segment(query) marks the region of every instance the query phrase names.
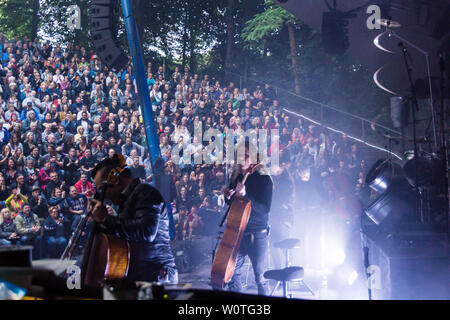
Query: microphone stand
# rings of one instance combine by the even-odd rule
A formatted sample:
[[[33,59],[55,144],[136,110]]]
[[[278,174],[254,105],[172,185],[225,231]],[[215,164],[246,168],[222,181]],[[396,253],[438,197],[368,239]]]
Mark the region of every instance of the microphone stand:
[[[418,150],[416,132],[416,110],[418,110],[418,105],[415,88],[414,84],[412,80],[412,68],[409,66],[407,56],[407,50],[401,41],[398,45],[402,48],[402,51],[406,69],[407,70],[408,78],[411,88],[411,95],[410,100],[411,98],[412,120],[413,131],[414,153],[414,167],[415,175],[414,188],[417,195],[420,200],[420,194],[418,182],[418,169],[417,167],[419,158],[418,155]],[[423,211],[420,207],[420,220],[422,224],[424,221]],[[416,202],[416,213],[418,207]],[[434,120],[433,122],[433,130],[434,128]],[[436,137],[435,140],[436,144]]]
[[[447,152],[448,148],[448,142],[446,138],[447,115],[447,111],[445,105],[445,100],[444,95],[446,86],[445,77],[445,60],[444,58],[445,52],[441,52],[439,55],[440,73],[440,106],[441,110],[440,115],[441,137],[441,150],[443,158],[443,162],[445,166],[446,174],[445,186],[444,186],[447,204],[447,216],[446,214],[448,233],[450,230],[450,202],[448,190],[450,182],[449,170],[448,169],[450,164]]]
[[[427,68],[428,81],[429,85],[430,97],[430,103],[432,119],[433,136],[434,144],[435,149],[437,149],[437,140],[435,120],[434,105],[433,91],[432,87],[431,72],[429,58],[429,53],[423,50],[407,40],[403,38],[397,34],[391,29],[389,29],[389,36],[393,36],[400,40],[399,46],[401,46],[403,50],[403,54],[405,55],[407,49],[402,44],[405,43],[414,48],[420,52],[425,56]],[[414,92],[414,86],[410,78],[411,85]],[[410,72],[408,70],[408,75]]]
[[[369,260],[369,249],[364,238],[364,222],[363,224],[364,217],[364,211],[361,215],[360,224],[360,231],[361,243],[363,258],[364,272],[366,276],[367,280],[368,290],[368,296],[369,300],[372,300],[372,293],[370,277],[372,275],[368,273],[368,269],[370,265]]]

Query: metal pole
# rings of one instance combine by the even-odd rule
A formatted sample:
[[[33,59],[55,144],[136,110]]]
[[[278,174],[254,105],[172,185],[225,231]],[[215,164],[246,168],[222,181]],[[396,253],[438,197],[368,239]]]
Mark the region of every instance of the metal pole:
[[[135,19],[132,10],[133,6],[131,0],[121,0],[124,15],[124,19],[130,51],[133,62],[133,68],[138,92],[139,100],[140,100],[148,146],[149,150],[151,163],[154,164],[155,160],[160,156],[160,151],[158,137],[157,138],[154,122],[154,117],[148,88],[145,77],[144,62],[142,48],[135,22]]]

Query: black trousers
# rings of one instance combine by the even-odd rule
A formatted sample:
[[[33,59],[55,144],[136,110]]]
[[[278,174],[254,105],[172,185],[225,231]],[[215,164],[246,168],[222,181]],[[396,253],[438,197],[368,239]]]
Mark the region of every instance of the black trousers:
[[[268,232],[260,232],[256,233],[244,234],[237,256],[236,266],[234,274],[228,285],[228,291],[241,292],[242,288],[241,269],[245,261],[245,257],[248,255],[252,264],[256,283],[259,295],[266,295],[267,292],[265,282],[263,278],[263,274],[266,268],[266,258],[268,246]]]
[[[139,262],[141,263],[132,264],[128,273],[127,279],[130,281],[136,281],[157,282],[171,284],[178,284],[178,272],[176,267],[166,266],[159,265],[146,262]]]

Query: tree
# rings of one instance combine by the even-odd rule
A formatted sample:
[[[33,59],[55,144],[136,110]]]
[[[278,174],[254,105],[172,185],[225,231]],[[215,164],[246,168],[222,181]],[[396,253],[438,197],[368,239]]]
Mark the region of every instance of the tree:
[[[30,38],[34,38],[37,33],[38,25],[38,13],[39,7],[36,7],[36,0],[0,0],[0,26],[6,37],[11,38],[15,36],[22,39],[25,35]]]
[[[276,5],[271,0],[267,0],[265,4],[267,8],[264,12],[258,14],[251,20],[247,22],[247,25],[244,29],[242,34],[244,41],[260,49],[265,49],[266,39],[268,36],[272,35],[280,30],[287,29],[289,35],[290,53],[291,63],[295,86],[295,92],[300,95],[300,82],[297,64],[297,46],[295,38],[295,32],[294,25],[299,21],[296,17],[281,7]]]

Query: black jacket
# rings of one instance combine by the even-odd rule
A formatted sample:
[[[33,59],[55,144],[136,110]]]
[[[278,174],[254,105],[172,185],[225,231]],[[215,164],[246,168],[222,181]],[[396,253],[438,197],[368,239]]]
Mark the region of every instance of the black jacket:
[[[271,208],[273,187],[273,183],[269,174],[262,174],[257,171],[250,175],[249,175],[245,183],[246,194],[245,198],[251,199],[251,212],[248,223],[246,228],[246,232],[257,232],[269,228],[269,213]],[[233,190],[237,185],[237,181],[242,181],[243,177],[240,173],[236,180],[230,184]],[[228,200],[227,203],[231,203]]]
[[[0,224],[0,238],[7,238],[13,233],[14,233],[18,234],[15,223],[14,223],[12,219],[10,223],[2,222],[4,223]]]
[[[44,222],[43,226],[44,228],[44,238],[46,239],[51,236],[56,237],[64,237],[65,235],[65,228],[64,224],[59,224],[49,216],[48,216]]]
[[[145,279],[136,279],[135,275],[138,274],[142,275],[142,269],[148,269],[148,273],[166,267],[175,268],[175,262],[170,245],[168,212],[163,198],[158,190],[148,184],[139,183],[139,179],[135,179],[122,193],[122,200],[118,210],[118,217],[112,216],[108,216],[102,226],[107,232],[113,234],[122,239],[127,240],[130,244],[130,266],[128,274],[128,279],[139,280],[147,280]]]

